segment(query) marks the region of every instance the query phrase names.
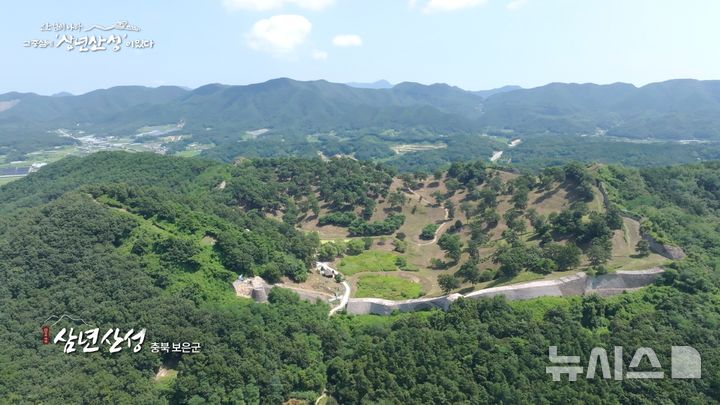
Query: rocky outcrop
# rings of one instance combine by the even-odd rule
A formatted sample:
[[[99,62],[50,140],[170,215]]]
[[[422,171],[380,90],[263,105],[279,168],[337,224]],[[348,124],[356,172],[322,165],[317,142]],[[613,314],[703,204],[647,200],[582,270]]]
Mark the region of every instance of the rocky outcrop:
[[[680,247],[672,245],[660,243],[650,235],[642,231],[641,227],[641,237],[648,242],[651,251],[669,259],[676,260],[682,259],[686,256],[684,252]],[[612,205],[606,189],[602,181],[598,181],[597,186],[601,193],[603,198],[603,204],[606,209],[609,209]],[[620,209],[621,215],[635,220],[639,222],[642,222],[642,217],[636,214]]]
[[[669,259],[676,260],[682,259],[686,256],[683,250],[679,247],[667,244],[663,244],[654,239],[653,237],[647,234],[642,234],[643,239],[647,241],[649,246],[652,251],[660,255]]]
[[[400,301],[396,301],[373,298],[354,298],[349,300],[346,311],[350,314],[370,314],[389,315],[394,311],[409,312],[435,308],[447,310],[452,302],[461,297],[469,299],[477,299],[488,298],[501,295],[510,300],[517,300],[530,299],[545,296],[576,296],[588,294],[595,294],[607,296],[635,290],[639,288],[653,283],[663,271],[660,267],[646,270],[634,271],[618,271],[607,275],[589,276],[583,272],[553,280],[544,280],[485,289],[469,293],[465,295],[457,294],[433,298],[425,298]]]

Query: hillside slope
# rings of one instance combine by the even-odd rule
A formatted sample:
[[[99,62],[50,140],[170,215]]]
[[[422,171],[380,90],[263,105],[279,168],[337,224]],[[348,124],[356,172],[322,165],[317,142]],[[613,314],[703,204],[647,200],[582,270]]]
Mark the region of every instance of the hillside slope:
[[[448,312],[435,311],[384,318],[339,316],[328,318],[329,305],[305,303],[286,289],[273,289],[268,305],[237,298],[229,284],[239,273],[302,280],[317,253],[324,253],[318,239],[290,225],[322,211],[350,212],[394,195],[395,172],[385,166],[344,159],[330,161],[287,159],[245,161],[234,165],[146,154],[100,153],[81,159],[67,159],[0,188],[0,334],[5,338],[1,358],[0,398],[9,403],[246,403],[251,404],[312,403],[324,392],[338,402],[441,403],[556,403],[571,397],[589,403],[635,401],[708,403],[718,396],[719,335],[720,299],[713,270],[718,237],[706,227],[719,223],[713,206],[699,214],[680,206],[688,199],[698,208],[712,201],[713,166],[665,169],[682,176],[675,186],[661,180],[668,172],[640,172],[619,168],[599,171],[616,202],[651,219],[655,233],[675,240],[692,255],[671,267],[657,287],[608,299],[597,297],[543,299],[511,304],[499,299],[457,301]],[[663,366],[669,363],[669,347],[679,343],[696,348],[702,355],[703,379],[665,379],[639,384],[594,378],[563,385],[561,391],[546,372],[548,346],[558,345],[561,354],[588,357],[584,348],[623,346],[630,354],[637,346],[654,347]],[[145,343],[136,354],[125,344],[120,352],[111,354],[102,342],[99,351],[63,353],[63,343],[43,345],[40,330],[45,319],[67,314],[102,330],[147,328]],[[480,184],[498,185],[490,169],[474,163],[453,166],[436,187],[466,196],[477,190],[478,201],[493,200]],[[555,181],[563,174],[577,198],[590,199],[582,165],[544,172],[547,190],[562,193]],[[556,222],[574,233],[577,240],[602,229],[600,217],[571,214]],[[500,205],[521,204],[528,176],[505,176],[501,186],[514,188],[511,194],[495,195]],[[200,353],[152,352],[152,342],[199,342]],[[86,326],[65,318],[50,328],[53,336],[63,328],[86,331]],[[394,224],[374,225],[354,223],[355,232],[386,232]],[[364,279],[366,290],[400,285]],[[535,206],[539,195],[528,190],[528,206]],[[670,220],[678,211],[695,222]],[[387,218],[380,204],[372,222]],[[652,199],[653,192],[679,191]],[[713,246],[705,256],[699,254],[703,246]],[[488,211],[483,221],[494,219]]]

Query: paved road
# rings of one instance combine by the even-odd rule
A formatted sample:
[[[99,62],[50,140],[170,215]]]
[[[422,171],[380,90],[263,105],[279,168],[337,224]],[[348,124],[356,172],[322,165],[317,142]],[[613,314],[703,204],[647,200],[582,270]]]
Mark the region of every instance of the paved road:
[[[349,284],[345,281],[342,282],[343,287],[344,285],[345,291],[341,300],[340,304],[330,310],[329,315],[330,316],[334,315],[337,312],[341,310],[346,307],[347,304],[350,296],[350,288]]]

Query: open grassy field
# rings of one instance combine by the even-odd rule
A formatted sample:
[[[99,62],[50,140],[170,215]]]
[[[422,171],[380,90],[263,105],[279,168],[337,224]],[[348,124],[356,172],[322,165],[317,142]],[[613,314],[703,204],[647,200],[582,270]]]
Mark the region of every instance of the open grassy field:
[[[185,150],[175,153],[176,156],[183,157],[193,157],[198,156],[201,152],[201,150]]]
[[[371,297],[395,300],[413,299],[421,296],[422,292],[421,285],[403,278],[397,277],[391,275],[373,274],[363,274],[358,277],[357,282],[357,289],[355,296],[359,298],[366,297]]]
[[[186,147],[185,150],[179,151],[175,153],[176,156],[185,157],[194,157],[199,155],[203,152],[201,151],[214,147],[212,146],[216,146],[212,143],[203,144],[201,143],[193,142]]]
[[[580,301],[582,298],[577,296],[567,297],[558,297],[551,296],[547,297],[541,297],[530,300],[526,300],[508,301],[508,303],[515,311],[527,311],[531,313],[534,319],[541,320],[550,309],[559,307],[568,308],[573,303]]]
[[[6,177],[0,177],[0,186],[11,182],[19,179],[23,177],[24,176],[8,176]]]
[[[394,253],[382,250],[369,250],[355,256],[346,256],[340,260],[337,269],[346,276],[351,276],[357,273],[364,272],[374,272],[393,271],[397,270],[396,260],[399,255]]]

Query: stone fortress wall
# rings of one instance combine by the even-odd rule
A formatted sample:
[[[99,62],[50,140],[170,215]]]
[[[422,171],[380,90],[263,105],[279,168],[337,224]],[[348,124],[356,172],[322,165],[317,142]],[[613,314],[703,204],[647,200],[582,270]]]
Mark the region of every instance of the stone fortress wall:
[[[452,302],[461,297],[468,299],[488,298],[501,295],[510,300],[519,300],[535,298],[545,296],[577,296],[595,293],[604,296],[618,294],[624,291],[631,291],[653,283],[663,271],[660,267],[646,270],[632,271],[619,271],[609,274],[594,276],[588,276],[583,272],[553,280],[545,280],[491,288],[475,291],[464,295],[456,294],[432,298],[425,298],[397,301],[374,298],[350,298],[346,309],[347,313],[355,315],[369,314],[390,315],[393,311],[408,312],[437,308],[447,310]]]

